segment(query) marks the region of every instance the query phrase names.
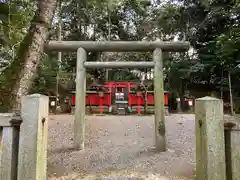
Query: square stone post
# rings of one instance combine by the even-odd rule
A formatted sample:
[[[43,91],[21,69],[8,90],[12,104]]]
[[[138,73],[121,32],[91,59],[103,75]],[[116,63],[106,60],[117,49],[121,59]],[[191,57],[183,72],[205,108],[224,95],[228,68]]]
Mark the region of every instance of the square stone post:
[[[74,129],[74,149],[78,150],[82,150],[84,149],[85,131],[85,103],[86,79],[86,70],[84,66],[84,63],[87,59],[87,53],[83,48],[79,48],[77,51],[77,63],[76,82],[76,103],[75,110]]]
[[[157,150],[161,152],[166,151],[166,147],[165,130],[165,117],[164,98],[164,93],[163,74],[163,67],[162,54],[162,50],[158,48],[159,49],[155,49],[153,53],[153,60],[155,64],[154,67],[154,94],[155,114],[155,145]]]
[[[196,180],[226,180],[225,152],[224,131],[224,127],[223,104],[222,100],[210,97],[204,97],[196,100],[195,112],[196,144]]]
[[[38,94],[32,94],[34,95],[23,96],[21,100],[21,113],[22,123],[20,129],[19,149],[18,168],[18,180],[47,180],[46,168],[47,170],[47,139],[48,125],[49,97]]]
[[[240,148],[239,150],[240,144],[240,131],[239,127],[237,128],[232,130],[231,133],[231,160],[232,168],[231,166],[232,172],[232,180],[239,180],[240,178]]]
[[[10,116],[2,118],[0,117],[0,121],[4,122],[4,118],[8,118],[10,122],[2,127],[2,131],[0,135],[1,139],[0,146],[0,179],[3,180],[17,180],[17,167],[18,161],[19,137],[19,133],[21,122],[22,122],[20,117],[12,117]]]
[[[232,180],[239,180],[240,178],[240,170],[239,172],[240,166],[240,151],[239,149],[240,145],[240,140],[239,142],[240,136],[240,131],[239,124],[236,120],[237,124],[237,126],[235,123],[231,124],[226,123],[225,130],[225,141],[226,167],[226,178]],[[230,123],[232,123],[231,121]]]

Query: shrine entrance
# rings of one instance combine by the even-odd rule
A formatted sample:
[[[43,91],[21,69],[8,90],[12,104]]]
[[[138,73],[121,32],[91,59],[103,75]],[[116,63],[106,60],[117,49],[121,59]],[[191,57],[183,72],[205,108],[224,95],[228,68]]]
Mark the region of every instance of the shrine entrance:
[[[154,115],[155,123],[155,146],[157,150],[161,152],[166,150],[165,128],[164,101],[163,67],[163,62],[162,55],[163,51],[174,52],[187,51],[191,45],[187,42],[146,41],[50,41],[47,46],[47,50],[54,51],[77,51],[76,91],[76,105],[75,109],[74,130],[74,147],[76,150],[80,150],[84,149],[85,133],[85,111],[86,79],[86,69],[89,68],[154,68],[154,77],[155,117]],[[91,62],[87,61],[87,52],[142,52],[153,51],[153,62],[142,61],[140,62],[130,61],[104,62]]]

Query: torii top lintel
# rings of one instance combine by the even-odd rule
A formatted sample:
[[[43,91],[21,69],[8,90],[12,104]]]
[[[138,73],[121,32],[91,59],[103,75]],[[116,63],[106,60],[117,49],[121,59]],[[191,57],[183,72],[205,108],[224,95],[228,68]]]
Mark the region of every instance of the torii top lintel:
[[[163,51],[174,52],[179,52],[186,51],[190,48],[190,44],[189,42],[179,41],[49,41],[49,42],[46,46],[46,50],[49,51],[77,51],[78,48],[84,48],[86,51],[91,52],[97,52],[95,51],[102,52],[141,52],[152,51],[157,48],[161,48]]]

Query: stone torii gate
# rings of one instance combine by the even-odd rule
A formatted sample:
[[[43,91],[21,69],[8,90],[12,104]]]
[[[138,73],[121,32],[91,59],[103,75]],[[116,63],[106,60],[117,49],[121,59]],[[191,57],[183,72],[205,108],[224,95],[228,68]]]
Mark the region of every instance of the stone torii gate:
[[[86,69],[89,68],[154,68],[154,79],[155,113],[155,145],[157,150],[161,152],[166,150],[165,128],[164,103],[164,96],[163,73],[163,66],[162,53],[163,51],[174,52],[187,51],[190,46],[188,42],[145,41],[50,41],[46,47],[48,51],[73,51],[77,52],[76,92],[76,105],[75,109],[74,130],[74,148],[77,150],[84,150],[85,132],[85,102],[86,80]],[[153,62],[135,62],[131,61],[113,62],[87,62],[87,52],[142,52],[145,51],[153,51]]]

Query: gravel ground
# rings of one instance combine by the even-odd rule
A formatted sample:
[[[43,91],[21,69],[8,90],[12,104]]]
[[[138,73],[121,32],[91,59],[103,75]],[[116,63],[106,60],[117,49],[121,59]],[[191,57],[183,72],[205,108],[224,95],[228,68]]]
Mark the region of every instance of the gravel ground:
[[[53,179],[96,180],[140,180],[144,179],[155,180],[164,180],[173,179],[175,180],[186,179],[182,177],[193,177],[195,165],[195,154],[194,115],[186,114],[171,115],[166,117],[166,122],[167,152],[158,153],[154,149],[154,116],[87,116],[85,151],[75,151],[72,149],[73,145],[73,116],[69,115],[58,115],[50,116],[49,127],[48,164],[48,173],[49,179]]]

